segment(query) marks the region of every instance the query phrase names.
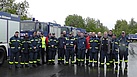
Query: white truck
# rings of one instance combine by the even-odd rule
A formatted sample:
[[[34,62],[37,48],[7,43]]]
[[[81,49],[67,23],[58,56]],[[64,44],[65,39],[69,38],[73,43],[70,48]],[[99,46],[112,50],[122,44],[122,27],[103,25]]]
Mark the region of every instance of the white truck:
[[[0,64],[1,66],[10,54],[9,51],[10,51],[9,48],[9,39],[14,35],[15,31],[20,31],[20,17],[17,15],[11,14],[4,12],[0,12]]]

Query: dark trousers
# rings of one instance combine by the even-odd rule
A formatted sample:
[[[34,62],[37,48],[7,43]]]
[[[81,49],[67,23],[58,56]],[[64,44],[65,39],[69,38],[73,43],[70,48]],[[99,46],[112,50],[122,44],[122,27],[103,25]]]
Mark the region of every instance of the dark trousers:
[[[61,63],[59,62],[64,63],[64,56],[65,52],[64,48],[58,48],[58,63]]]
[[[84,64],[84,63],[85,59],[84,61],[85,57],[85,53],[86,49],[78,49],[78,63],[81,62]]]
[[[40,60],[41,54],[41,48],[40,48],[37,53],[37,63],[40,64]]]
[[[73,65],[74,61],[74,48],[67,48],[65,53],[66,59],[66,64],[70,63],[69,62],[70,56],[71,58],[71,62]]]
[[[36,52],[31,51],[30,54],[30,59],[29,63],[32,64],[36,64],[37,63],[37,59],[38,53]]]
[[[19,59],[19,52],[13,52],[11,51],[9,64],[12,65],[14,64],[14,56],[15,58],[15,65],[18,65]]]
[[[49,56],[49,60],[47,60],[51,63],[54,63],[55,59],[56,51],[56,49],[49,48],[49,53],[48,51]]]
[[[90,59],[89,63],[90,61],[90,65],[92,65],[93,61],[94,58],[94,63],[97,64],[98,60],[98,52],[92,52],[90,49],[89,53]]]
[[[88,48],[86,55],[86,64],[89,64],[89,50]]]
[[[128,57],[128,51],[121,51],[119,52],[120,62],[120,66],[121,66],[123,58],[124,58],[124,61],[127,67]]]
[[[100,52],[101,62],[100,60],[101,65],[104,65],[104,60],[106,56],[106,64],[109,65],[110,65],[109,60],[109,56],[111,55],[106,52],[108,51],[102,51]]]
[[[45,62],[45,48],[42,48],[41,50],[41,54],[42,64],[46,63]]]
[[[21,65],[26,64],[27,65],[29,61],[29,53],[23,53],[22,51],[21,56]]]
[[[46,51],[46,63],[48,63],[49,57],[49,53],[48,55],[49,49],[47,46]]]

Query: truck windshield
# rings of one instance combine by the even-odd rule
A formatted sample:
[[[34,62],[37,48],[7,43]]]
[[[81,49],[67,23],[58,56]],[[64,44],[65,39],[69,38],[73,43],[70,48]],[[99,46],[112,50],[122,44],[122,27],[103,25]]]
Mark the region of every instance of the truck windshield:
[[[21,22],[21,31],[34,31],[35,29],[35,23],[31,22]]]

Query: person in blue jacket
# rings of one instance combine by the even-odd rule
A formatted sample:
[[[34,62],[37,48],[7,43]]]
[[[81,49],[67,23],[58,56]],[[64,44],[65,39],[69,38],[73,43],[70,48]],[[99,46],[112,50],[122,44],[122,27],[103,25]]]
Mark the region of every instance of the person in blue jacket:
[[[84,65],[84,63],[85,59],[84,61],[85,57],[86,45],[86,38],[84,37],[84,33],[81,33],[79,39],[78,37],[77,41],[78,55],[78,65],[82,65],[80,64]]]
[[[58,38],[58,64],[64,64],[64,58],[65,52],[64,48],[66,40],[64,36],[63,37],[63,32],[61,32],[61,37]]]
[[[94,31],[92,34],[92,38],[91,36],[89,43],[90,43],[90,50],[89,51],[90,59],[89,63],[90,61],[90,65],[91,67],[93,62],[94,62],[94,66],[97,66],[98,64],[98,55],[100,43],[100,39],[95,36],[96,34]]]
[[[37,32],[34,32],[33,35],[30,40],[30,50],[31,48],[30,55],[30,60],[29,63],[31,68],[33,64],[34,67],[37,67],[37,61],[38,53],[39,45],[40,43],[38,42],[40,42],[38,37],[37,36]]]
[[[28,67],[29,65],[29,57],[30,43],[30,39],[28,33],[25,33],[24,39],[22,39],[22,43],[21,52],[21,64],[20,62],[21,66],[22,68],[25,64],[25,67]]]
[[[56,64],[54,63],[55,61],[55,57],[57,49],[58,44],[58,40],[55,36],[55,32],[54,34],[53,32],[51,38],[48,39],[48,43],[49,53],[48,51],[49,57],[49,61],[48,59],[49,64],[54,64],[52,65]]]
[[[65,50],[66,61],[66,65],[70,64],[69,63],[69,60],[71,56],[71,64],[73,65],[75,63],[74,56],[75,53],[74,53],[76,45],[75,39],[72,35],[72,33],[69,33],[69,35],[66,39]]]
[[[18,37],[19,33],[20,32],[16,31],[13,37],[10,38],[9,47],[10,45],[10,59],[9,64],[10,64],[9,68],[11,69],[12,68],[14,63],[15,63],[15,65],[16,68],[19,68],[19,56],[21,48],[21,39]],[[14,56],[15,58],[15,62],[14,61]]]

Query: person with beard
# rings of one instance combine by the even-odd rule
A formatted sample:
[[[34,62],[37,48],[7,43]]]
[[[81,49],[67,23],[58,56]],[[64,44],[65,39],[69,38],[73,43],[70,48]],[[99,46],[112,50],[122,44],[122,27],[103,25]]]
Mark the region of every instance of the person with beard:
[[[74,53],[76,45],[75,39],[76,38],[72,37],[72,33],[69,33],[69,35],[66,39],[65,50],[66,61],[66,65],[70,64],[69,63],[69,60],[71,56],[71,64],[73,65],[75,62],[74,57]]]
[[[21,66],[22,68],[25,64],[25,67],[29,67],[29,58],[30,44],[30,39],[28,33],[25,33],[24,39],[22,39],[22,43],[21,52],[21,64],[20,62]]]
[[[77,41],[78,55],[78,65],[82,65],[80,64],[84,65],[84,63],[85,59],[84,61],[85,57],[86,45],[86,38],[85,38],[83,33],[81,33],[80,36]]]
[[[97,38],[95,32],[94,33],[93,31],[92,36],[90,39],[89,44],[90,42],[90,47],[89,52],[90,58],[89,63],[90,61],[90,66],[92,66],[93,61],[94,63],[95,68],[97,65],[98,67],[98,55],[100,42],[99,38]]]
[[[54,34],[53,32],[51,38],[48,39],[48,43],[49,53],[48,51],[49,57],[49,61],[48,59],[49,64],[54,64],[52,65],[56,64],[54,63],[55,61],[55,57],[57,49],[58,44],[58,40],[55,36],[55,32]]]
[[[58,39],[58,64],[64,64],[64,56],[65,52],[64,48],[66,40],[64,36],[63,38],[63,33],[61,31],[61,35]]]
[[[18,37],[19,33],[20,32],[16,31],[13,37],[10,38],[9,47],[10,45],[10,55],[9,68],[11,69],[13,67],[14,61],[14,56],[15,58],[15,67],[18,68],[19,67],[18,62],[19,64],[19,56],[21,48],[21,39]]]

